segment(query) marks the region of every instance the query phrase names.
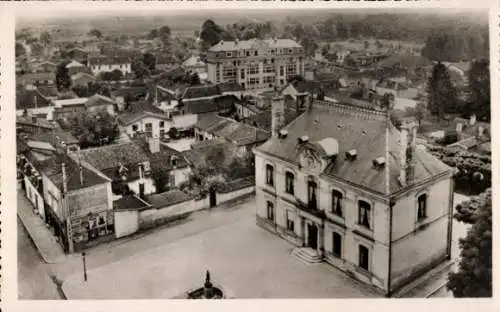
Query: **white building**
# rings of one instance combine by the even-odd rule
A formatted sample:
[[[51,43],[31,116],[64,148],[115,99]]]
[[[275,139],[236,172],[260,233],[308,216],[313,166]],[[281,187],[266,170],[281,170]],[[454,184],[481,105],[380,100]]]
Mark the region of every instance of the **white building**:
[[[273,100],[273,138],[255,149],[257,223],[295,245],[294,255],[310,262],[326,261],[352,276],[385,292],[388,296],[439,263],[450,258],[451,240],[453,186],[451,169],[415,144],[416,128],[412,125],[404,126],[401,132],[394,128],[384,113],[333,103],[328,104],[312,105],[300,116],[287,126],[283,127],[283,101],[279,98]]]
[[[213,83],[236,82],[245,89],[260,90],[271,90],[278,86],[284,86],[291,77],[304,74],[304,48],[296,42],[290,39],[272,39],[264,40],[252,39],[244,41],[221,41],[209,49],[207,53],[207,66],[208,80]]]
[[[101,73],[107,72],[111,72],[115,70],[120,70],[123,75],[128,74],[132,72],[131,66],[131,62],[130,58],[126,57],[104,57],[89,57],[88,62],[88,66],[92,72],[95,77]]]

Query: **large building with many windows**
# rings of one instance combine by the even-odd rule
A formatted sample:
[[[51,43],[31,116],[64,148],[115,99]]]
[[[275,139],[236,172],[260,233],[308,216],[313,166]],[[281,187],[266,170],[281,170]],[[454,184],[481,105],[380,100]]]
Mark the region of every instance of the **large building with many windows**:
[[[284,100],[280,97],[273,99],[272,136],[268,141],[255,149],[257,224],[289,241],[296,246],[292,254],[309,263],[325,261],[339,268],[353,277],[377,288],[389,296],[438,264],[450,259],[453,191],[452,170],[415,143],[416,127],[412,124],[404,124],[400,131],[392,126],[386,113],[334,103],[329,103],[309,100],[303,113],[288,125],[284,126],[282,113]]]
[[[304,74],[304,48],[292,39],[268,39],[266,40],[254,39],[242,41],[221,41],[209,49],[207,53],[207,64],[208,80],[214,83],[236,82],[247,90],[272,90],[276,87],[286,86],[287,80],[295,76]]]

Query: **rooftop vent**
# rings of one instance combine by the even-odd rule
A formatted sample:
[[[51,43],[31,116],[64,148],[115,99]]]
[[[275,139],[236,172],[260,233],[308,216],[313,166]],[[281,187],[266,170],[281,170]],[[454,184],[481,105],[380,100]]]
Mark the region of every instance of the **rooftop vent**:
[[[362,132],[362,135],[366,135],[367,133],[366,129],[365,131],[364,129]]]
[[[376,168],[380,168],[384,166],[385,164],[385,158],[383,157],[379,157],[373,160],[373,164]]]
[[[288,131],[284,129],[283,129],[279,131],[279,138],[286,138],[288,134]]]
[[[354,160],[355,159],[357,155],[357,151],[354,149],[352,149],[347,152],[346,153],[346,158],[352,160]]]
[[[299,144],[301,144],[305,143],[309,141],[309,137],[306,135],[299,137],[298,140]]]

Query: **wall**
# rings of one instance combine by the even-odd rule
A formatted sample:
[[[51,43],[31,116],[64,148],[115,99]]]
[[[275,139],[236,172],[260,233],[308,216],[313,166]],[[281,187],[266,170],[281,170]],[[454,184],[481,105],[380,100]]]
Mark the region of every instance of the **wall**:
[[[194,211],[196,210],[196,207],[194,199],[187,201],[175,204],[175,205],[163,207],[158,209],[153,208],[145,210],[139,211],[139,229],[145,229],[150,228],[156,226],[161,223],[166,221],[170,218]]]
[[[37,210],[41,218],[43,219],[45,218],[44,203],[43,197],[34,186],[31,182],[29,178],[25,176],[24,178],[24,182],[26,187],[26,195],[29,201],[33,204],[35,210],[36,209]],[[40,179],[39,183],[42,183],[42,180]]]
[[[397,109],[403,110],[408,107],[413,108],[417,106],[418,101],[412,99],[408,99],[399,97],[396,97],[394,103],[394,108]]]
[[[152,132],[153,136],[159,137],[160,133],[160,129],[164,129],[166,134],[168,132],[171,126],[171,122],[159,118],[151,117],[145,117],[140,120],[132,124],[126,126],[125,128],[128,135],[132,137],[134,136],[135,131],[133,131],[133,125],[137,125],[138,127],[137,132],[144,131],[145,131],[147,122],[152,124]],[[160,128],[160,121],[164,121],[165,123],[163,128]]]
[[[187,168],[181,168],[173,170],[172,172],[175,176],[175,186],[179,186],[182,183],[188,180],[191,173],[191,168],[189,167],[185,167]]]
[[[67,202],[68,206],[71,210],[72,216],[85,216],[91,213],[96,213],[108,210],[112,210],[111,182],[101,184],[69,192],[67,196]]]
[[[194,127],[198,120],[198,116],[195,114],[187,114],[185,115],[177,115],[172,117],[173,121],[171,127],[175,127],[180,130],[184,129],[188,129]]]
[[[43,189],[43,194],[44,200],[52,209],[59,218],[63,220],[64,214],[61,208],[61,205],[60,201],[61,197],[61,192],[56,186],[46,175],[42,173]]]
[[[255,190],[255,186],[251,186],[243,188],[231,192],[225,193],[220,193],[218,192],[216,196],[217,201],[217,205],[220,205],[240,197],[251,194],[256,191]]]
[[[53,116],[54,108],[53,106],[45,106],[47,107],[31,108],[27,110],[30,115],[43,115],[41,114],[47,115],[46,119],[50,121],[53,120]],[[16,116],[23,116],[24,114],[24,110],[17,110],[16,112]]]
[[[106,72],[111,72],[116,69],[120,70],[123,74],[130,73],[131,73],[131,65],[130,63],[128,64],[122,64],[102,65],[95,65],[91,66],[91,70],[92,72],[96,77],[99,73]]]
[[[450,195],[452,184],[450,178],[445,178],[432,184],[423,186],[411,192],[405,197],[398,200],[393,210],[393,252],[392,275],[394,285],[403,280],[419,269],[427,265],[437,258],[446,256],[447,250],[447,239],[448,223],[450,204]],[[423,193],[427,194],[427,218],[422,221],[417,221],[417,197]]]
[[[134,233],[139,230],[139,211],[135,210],[118,210],[114,212],[115,230],[115,234],[117,238],[123,237]]]

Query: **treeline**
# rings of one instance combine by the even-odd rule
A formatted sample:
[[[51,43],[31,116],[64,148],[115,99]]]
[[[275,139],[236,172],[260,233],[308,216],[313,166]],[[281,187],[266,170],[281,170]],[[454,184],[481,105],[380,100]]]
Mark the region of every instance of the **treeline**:
[[[334,14],[322,19],[304,22],[299,18],[292,19],[288,18],[282,23],[266,22],[242,21],[224,26],[218,25],[213,20],[208,20],[202,25],[201,36],[205,49],[221,40],[233,40],[237,38],[244,40],[252,38],[263,38],[275,36],[295,39],[303,44],[306,49],[306,53],[310,54],[316,49],[320,42],[353,39],[372,38],[390,40],[409,41],[425,43],[423,54],[432,60],[451,61],[470,60],[485,57],[489,54],[488,33],[488,25],[479,25],[465,20],[461,21],[458,16],[451,16],[415,14],[342,14]]]

